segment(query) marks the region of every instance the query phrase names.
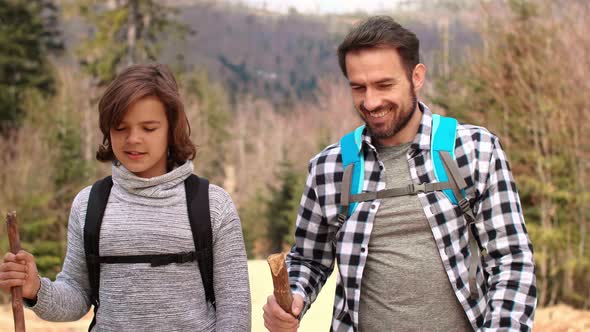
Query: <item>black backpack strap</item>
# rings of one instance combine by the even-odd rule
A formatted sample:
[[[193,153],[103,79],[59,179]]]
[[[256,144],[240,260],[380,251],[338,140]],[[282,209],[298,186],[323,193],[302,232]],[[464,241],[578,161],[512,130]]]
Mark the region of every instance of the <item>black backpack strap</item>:
[[[213,285],[213,261],[212,232],[210,219],[209,200],[209,183],[207,179],[198,177],[193,174],[185,180],[185,188],[186,192],[188,213],[200,272],[205,292],[206,300],[212,304],[215,309],[215,297]]]
[[[154,267],[166,265],[174,263],[179,264],[183,264],[197,260],[197,254],[193,251],[185,252],[166,254],[140,255],[112,256],[106,256],[94,257],[97,259],[92,263],[107,264],[128,264],[147,263]]]
[[[99,239],[100,229],[105,210],[108,200],[113,182],[111,176],[108,176],[103,179],[98,181],[92,186],[89,197],[84,228],[84,246],[86,258],[86,262],[91,290],[91,302],[94,306],[94,316],[88,331],[91,331],[96,323],[96,315],[99,305],[99,297],[98,293],[99,289],[100,265],[96,258],[99,254]]]

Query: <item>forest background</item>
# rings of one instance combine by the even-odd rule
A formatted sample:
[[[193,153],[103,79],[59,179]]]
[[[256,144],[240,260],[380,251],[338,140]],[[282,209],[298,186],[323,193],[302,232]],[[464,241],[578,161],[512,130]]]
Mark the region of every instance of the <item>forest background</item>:
[[[337,65],[336,47],[351,25],[368,13],[322,14],[299,13],[294,8],[283,14],[230,2],[199,0],[165,1],[137,0],[0,0],[0,208],[0,212],[18,211],[23,247],[35,255],[41,274],[53,278],[59,272],[65,252],[69,207],[77,192],[110,172],[110,165],[97,162],[93,156],[102,139],[97,126],[97,102],[109,81],[129,64],[155,61],[169,64],[179,80],[197,148],[196,172],[228,190],[239,209],[249,257],[258,259],[292,245],[294,223],[310,157],[361,123],[352,106],[347,85]],[[429,71],[423,99],[434,111],[486,127],[498,135],[508,154],[520,194],[528,230],[534,246],[541,307],[561,303],[588,310],[590,304],[589,178],[590,138],[588,96],[590,92],[590,2],[583,0],[564,1],[526,0],[469,1],[420,0],[399,2],[398,7],[377,13],[390,15],[417,34],[421,42],[421,56]],[[0,229],[0,255],[8,248],[4,227]]]

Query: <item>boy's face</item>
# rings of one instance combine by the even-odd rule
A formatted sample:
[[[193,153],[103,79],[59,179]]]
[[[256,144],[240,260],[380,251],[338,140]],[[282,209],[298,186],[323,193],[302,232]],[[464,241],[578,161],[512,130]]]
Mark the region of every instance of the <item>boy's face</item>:
[[[169,125],[166,114],[164,104],[156,97],[150,96],[141,99],[132,104],[128,109],[119,125],[111,128],[110,133],[111,143],[112,149],[118,161],[130,171],[139,177],[148,178],[155,177],[166,173],[166,165],[168,149],[168,139]]]

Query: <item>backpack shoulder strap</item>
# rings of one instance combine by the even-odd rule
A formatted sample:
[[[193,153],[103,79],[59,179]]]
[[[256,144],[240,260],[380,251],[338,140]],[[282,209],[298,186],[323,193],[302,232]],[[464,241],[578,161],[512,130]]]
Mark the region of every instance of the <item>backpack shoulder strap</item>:
[[[475,233],[473,228],[475,221],[475,216],[465,193],[466,184],[459,171],[454,154],[455,146],[457,121],[456,119],[433,114],[431,150],[432,161],[436,179],[440,182],[449,182],[452,188],[442,190],[445,194],[452,202],[460,207],[467,222],[468,239],[470,255],[468,269],[468,281],[470,294],[470,298],[477,299],[478,294],[476,278],[476,273],[480,259],[480,248],[475,237]]]
[[[207,179],[191,174],[185,181],[185,187],[187,202],[188,213],[197,257],[198,264],[205,292],[206,300],[215,307],[215,297],[213,285],[213,259],[212,236],[212,231],[210,219],[209,198],[209,183]]]
[[[444,117],[437,114],[433,114],[431,142],[431,156],[435,177],[438,182],[447,182],[449,178],[439,152],[447,152],[454,161],[455,158],[455,147],[457,120],[450,117]],[[458,199],[453,193],[453,189],[444,189],[443,191],[445,194],[453,204],[458,204]],[[465,192],[463,190],[461,195],[465,196]]]
[[[96,314],[99,304],[99,288],[100,266],[98,262],[99,250],[99,238],[102,221],[110,193],[113,184],[111,176],[107,176],[93,184],[89,196],[84,228],[84,247],[89,281],[91,289],[91,302],[94,306],[94,317],[89,328],[89,332],[96,323]]]
[[[340,143],[342,158],[343,170],[344,170],[341,193],[341,210],[339,218],[342,223],[346,218],[352,214],[359,202],[349,202],[350,195],[361,193],[364,180],[364,154],[362,150],[362,132],[366,126],[362,125],[341,138]]]

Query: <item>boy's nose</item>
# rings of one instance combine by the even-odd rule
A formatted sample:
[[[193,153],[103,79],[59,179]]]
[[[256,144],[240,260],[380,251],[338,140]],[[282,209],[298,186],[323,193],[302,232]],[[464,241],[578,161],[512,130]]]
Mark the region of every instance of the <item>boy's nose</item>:
[[[137,143],[141,141],[141,137],[139,132],[135,130],[131,130],[127,138],[127,142],[130,143]]]

